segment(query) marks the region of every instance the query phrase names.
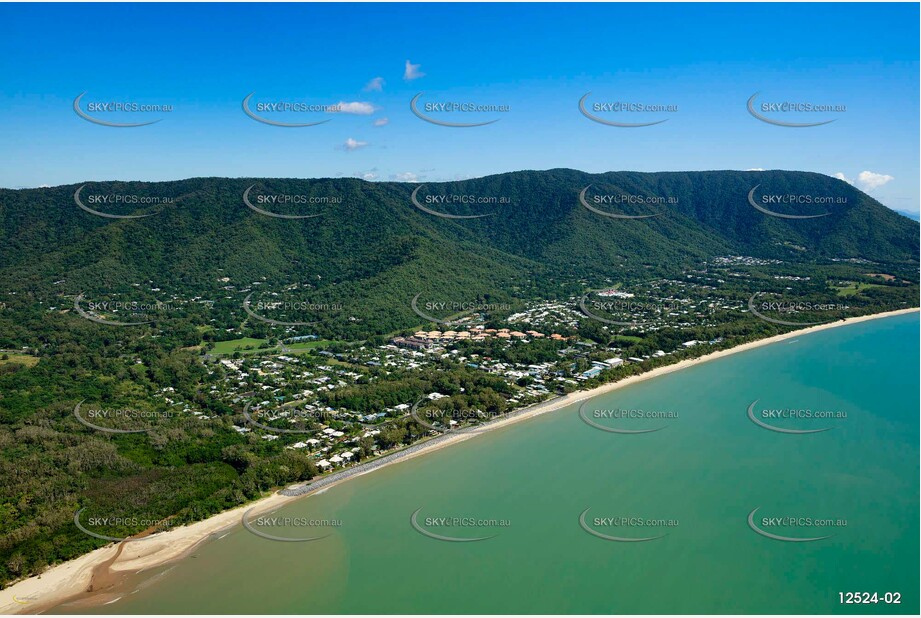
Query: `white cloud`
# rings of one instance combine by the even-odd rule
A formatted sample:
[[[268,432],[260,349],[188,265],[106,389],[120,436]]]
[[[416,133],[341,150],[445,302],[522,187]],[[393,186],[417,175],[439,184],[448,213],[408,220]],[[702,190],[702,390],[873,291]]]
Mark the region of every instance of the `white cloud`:
[[[372,181],[378,178],[378,174],[371,172],[365,172],[360,174],[360,177],[364,180],[368,181]]]
[[[870,171],[863,171],[858,174],[856,180],[849,178],[842,172],[836,172],[833,176],[850,184],[866,192],[871,192],[894,180],[894,177],[886,174],[881,174]]]
[[[359,141],[349,137],[342,146],[345,150],[350,152],[360,148],[367,147],[368,143],[363,141]]]
[[[408,60],[406,60],[404,74],[403,79],[408,81],[417,79],[422,77],[426,74],[421,72],[418,69],[422,66],[419,64],[413,64]]]
[[[367,91],[382,91],[385,80],[381,77],[374,77],[365,85],[364,90]]]
[[[393,180],[404,182],[419,182],[419,177],[415,173],[411,172],[405,172],[401,173],[393,174],[389,177]]]
[[[346,102],[340,101],[336,106],[339,113],[366,115],[372,114],[376,109],[373,104],[365,102]]]
[[[857,183],[863,190],[869,192],[881,187],[894,179],[892,176],[885,174],[881,174],[869,171],[862,171],[858,176]]]
[[[380,127],[389,124],[389,119],[385,117],[382,118],[374,119],[373,124],[375,127]]]
[[[746,171],[756,171],[758,172],[765,171],[764,168],[750,168],[745,170]]]

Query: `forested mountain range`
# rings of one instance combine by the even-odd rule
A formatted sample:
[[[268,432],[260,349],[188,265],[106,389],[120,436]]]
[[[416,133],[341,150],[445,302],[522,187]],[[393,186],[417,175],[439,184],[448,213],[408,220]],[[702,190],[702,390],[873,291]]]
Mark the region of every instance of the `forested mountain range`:
[[[172,182],[90,182],[52,188],[0,191],[0,586],[105,544],[74,526],[75,512],[165,521],[164,528],[243,504],[274,488],[314,478],[322,452],[297,448],[298,434],[271,440],[245,418],[244,405],[254,397],[305,403],[336,411],[329,424],[358,458],[377,456],[431,434],[425,427],[394,411],[436,391],[462,410],[479,406],[501,413],[542,397],[615,380],[658,366],[790,330],[790,322],[763,321],[745,310],[751,294],[766,291],[833,304],[822,320],[917,306],[919,226],[841,180],[808,172],[587,173],[557,169],[509,173],[450,183],[371,183],[355,179],[248,179],[198,178]],[[440,327],[412,309],[417,297],[428,314],[445,317],[471,302],[505,309],[484,311],[479,325],[528,329],[509,315],[527,303],[536,314],[553,305],[563,317],[536,327],[558,335],[507,345],[497,340],[453,344],[417,363],[383,366],[395,353],[389,337]],[[642,308],[668,320],[652,329],[621,328],[580,314],[575,299],[588,291],[616,287],[637,293]],[[156,420],[142,433],[111,434],[85,425],[75,413],[80,403],[116,414],[124,410]],[[520,365],[552,363],[550,391],[528,391],[532,379],[509,380],[466,360],[467,355]],[[638,361],[586,378],[584,371],[615,353]],[[355,414],[380,413],[381,433],[369,438]],[[278,341],[292,336],[320,337],[294,352]],[[106,534],[137,535],[143,526],[118,525]],[[338,387],[322,391],[316,378]],[[685,349],[686,340],[710,343]]]
[[[457,297],[492,298],[550,296],[564,287],[673,275],[717,256],[742,255],[793,262],[863,259],[886,264],[904,276],[917,272],[919,227],[843,181],[815,173],[778,171],[740,172],[736,171],[591,174],[565,169],[508,173],[449,183],[373,183],[355,179],[242,179],[198,178],[172,182],[100,182],[41,189],[0,191],[0,288],[48,302],[83,294],[90,299],[150,287],[189,297],[216,297],[221,288],[245,289],[257,282],[268,295],[296,288],[303,298],[342,306],[341,319],[382,324],[364,330],[388,332],[405,324],[389,317],[394,311],[410,319],[407,299],[422,291]],[[151,216],[129,219],[107,218],[80,209],[73,194],[80,188],[79,201],[89,209],[108,214]],[[417,202],[429,210],[456,216],[486,215],[467,219],[438,217],[413,205],[414,190]],[[767,211],[794,216],[828,215],[809,219],[771,216],[749,203],[751,190],[756,204]],[[100,196],[127,201],[154,198],[159,204],[100,202]],[[653,216],[636,219],[612,218],[598,213]],[[271,217],[254,209],[275,214],[314,217],[298,219]],[[267,200],[288,196],[287,205]],[[789,203],[788,196],[798,196],[804,203]]]

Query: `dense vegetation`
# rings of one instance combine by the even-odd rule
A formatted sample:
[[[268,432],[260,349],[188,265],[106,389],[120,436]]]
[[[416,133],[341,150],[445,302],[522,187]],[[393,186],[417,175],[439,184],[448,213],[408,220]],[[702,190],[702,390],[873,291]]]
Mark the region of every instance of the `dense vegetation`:
[[[729,300],[744,303],[754,292],[846,298],[851,312],[865,313],[917,305],[919,226],[845,183],[822,175],[793,172],[610,173],[594,175],[568,170],[506,174],[424,187],[419,193],[507,197],[509,204],[445,206],[450,214],[491,214],[480,219],[458,220],[433,217],[411,206],[412,185],[341,179],[195,179],[163,183],[93,183],[82,192],[171,197],[170,205],[111,209],[119,214],[157,213],[144,219],[106,219],[82,211],[74,203],[75,186],[0,192],[0,585],[105,544],[80,532],[72,522],[77,509],[160,522],[157,526],[109,526],[115,536],[176,525],[252,500],[268,489],[308,479],[317,473],[314,461],[302,453],[233,429],[242,419],[242,405],[229,405],[207,389],[224,371],[208,356],[215,343],[245,336],[267,341],[250,352],[264,354],[292,335],[315,334],[334,342],[326,348],[347,358],[353,346],[383,344],[390,335],[435,327],[410,308],[414,296],[433,305],[470,302],[505,307],[490,315],[494,327],[531,300],[565,299],[602,286],[678,276],[722,256],[737,255],[781,261],[804,280],[778,282],[771,267],[754,265],[720,292]],[[506,412],[514,386],[458,361],[419,371],[389,373],[365,366],[356,384],[322,394],[323,404],[368,414],[415,400],[435,390],[450,397],[443,407],[481,407],[493,413]],[[562,373],[569,379],[617,347],[624,357],[680,348],[682,340],[721,340],[714,350],[790,329],[720,310],[709,327],[615,332],[592,320],[558,331],[595,345]],[[102,434],[80,424],[72,413],[78,401],[157,410],[163,391],[192,404],[211,418],[168,417],[145,434]],[[848,200],[823,219],[791,220],[767,216],[748,205],[747,194],[758,183],[766,193],[834,196]],[[263,193],[341,197],[342,204],[275,209],[286,214],[321,214],[313,219],[287,220],[258,215],[243,204],[242,192],[253,183]],[[525,347],[504,347],[494,342],[457,344],[458,352],[528,365],[556,359],[564,344],[543,339]],[[578,193],[590,184],[594,194],[628,194],[674,198],[668,205],[610,207],[612,211],[661,216],[631,221],[607,219],[580,206]],[[79,294],[89,302],[151,303],[138,327],[112,327],[81,318],[73,306]],[[382,450],[409,443],[425,434],[425,428],[405,419],[386,426],[375,440]],[[583,384],[589,386],[701,353],[694,348],[609,371]],[[287,328],[249,317],[241,304],[250,293],[255,311],[276,321],[312,323]],[[136,312],[101,309],[94,313],[121,321]],[[363,439],[359,458],[372,455],[372,443]],[[891,279],[870,278],[868,272],[886,273]],[[453,311],[428,311],[442,320]]]
[[[241,290],[255,289],[254,301],[287,300],[315,305],[281,320],[315,322],[326,338],[359,338],[371,332],[387,333],[416,324],[408,302],[419,292],[462,302],[489,295],[503,303],[533,297],[550,298],[601,282],[668,275],[716,255],[742,255],[803,262],[855,258],[900,265],[905,277],[915,277],[919,227],[842,181],[817,174],[792,172],[613,173],[593,175],[567,169],[518,173],[423,187],[424,194],[506,197],[510,204],[445,206],[440,209],[453,214],[493,213],[480,219],[456,220],[433,217],[411,206],[412,185],[354,180],[228,179],[205,178],[163,183],[92,183],[82,194],[135,194],[173,199],[167,206],[108,208],[119,213],[159,213],[143,219],[111,220],[83,212],[74,203],[75,186],[19,191],[0,190],[0,290],[17,293],[27,307],[42,302],[67,309],[81,292],[90,301],[103,301],[118,295],[132,301],[168,300],[174,294],[190,303],[167,311],[181,325],[196,320],[228,327],[240,322]],[[748,205],[748,191],[760,183],[759,192],[844,197],[846,205],[774,207],[789,212],[833,212],[830,216],[809,220],[788,220],[764,215]],[[274,219],[251,211],[242,202],[242,192],[253,183],[261,193],[342,198],[342,204],[293,206],[276,211],[321,216],[300,220]],[[577,194],[589,184],[593,194],[624,194],[675,199],[676,205],[601,207],[606,210],[636,214],[658,212],[661,216],[633,221],[612,220],[582,208]],[[215,301],[213,305],[196,305],[190,300],[201,297]]]

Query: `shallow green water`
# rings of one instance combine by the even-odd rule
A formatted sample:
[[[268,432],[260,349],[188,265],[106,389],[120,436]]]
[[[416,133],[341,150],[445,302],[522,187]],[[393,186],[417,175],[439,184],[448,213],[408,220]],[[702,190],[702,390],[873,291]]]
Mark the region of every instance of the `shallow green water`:
[[[732,356],[632,386],[592,401],[585,411],[619,407],[678,413],[668,420],[597,420],[605,426],[634,429],[666,427],[658,432],[633,435],[615,434],[592,428],[570,407],[361,477],[283,509],[275,515],[342,520],[341,527],[263,526],[258,529],[280,536],[331,535],[314,542],[288,543],[265,540],[240,528],[200,548],[195,556],[137,581],[119,601],[95,610],[108,613],[794,613],[919,613],[919,322],[915,314],[832,329]],[[747,407],[758,398],[757,408],[801,408],[847,412],[845,420],[764,420],[782,428],[834,428],[822,433],[791,435],[759,428],[747,417]],[[902,605],[840,606],[839,591],[900,592]],[[769,527],[760,518],[786,515],[846,520],[846,527]],[[427,516],[508,520],[506,527],[444,527],[425,525]],[[594,517],[624,517],[678,520],[670,527],[593,526]],[[758,506],[755,523],[770,533],[792,537],[834,536],[817,542],[781,542],[757,534],[748,526],[747,515]],[[579,514],[589,507],[588,526],[604,534],[628,537],[667,536],[647,542],[615,542],[593,536],[580,527]],[[445,542],[426,537],[410,525],[410,515],[420,507],[419,525],[436,534],[465,538],[496,535],[479,542]]]

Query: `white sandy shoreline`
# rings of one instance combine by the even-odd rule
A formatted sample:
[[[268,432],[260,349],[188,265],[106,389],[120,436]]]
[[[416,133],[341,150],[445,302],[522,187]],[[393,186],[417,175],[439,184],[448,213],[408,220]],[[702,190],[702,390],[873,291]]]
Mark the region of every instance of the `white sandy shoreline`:
[[[219,514],[199,522],[171,530],[147,539],[125,543],[121,554],[116,557],[118,545],[109,545],[49,569],[40,575],[26,579],[0,591],[0,614],[34,613],[86,592],[96,569],[112,561],[108,566],[110,572],[131,573],[157,567],[182,557],[211,535],[239,524],[242,513],[255,508],[254,514],[267,512],[310,494],[308,488],[303,495],[293,496],[276,493],[252,503]],[[919,312],[918,307],[857,317],[793,331],[658,368],[586,391],[579,391],[532,406],[503,419],[489,423],[490,430],[531,418],[646,380],[730,355],[818,331],[871,320]],[[482,434],[478,433],[460,433],[441,436],[371,462],[365,469],[337,477],[316,485],[319,487],[329,487],[400,461],[406,460]]]

